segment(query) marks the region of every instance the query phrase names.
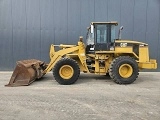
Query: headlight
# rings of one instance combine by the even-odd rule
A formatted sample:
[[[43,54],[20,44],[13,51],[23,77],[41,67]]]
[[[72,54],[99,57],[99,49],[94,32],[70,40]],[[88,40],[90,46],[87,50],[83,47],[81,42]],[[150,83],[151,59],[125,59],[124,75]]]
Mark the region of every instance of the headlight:
[[[127,43],[120,43],[121,48],[122,47],[126,47],[127,45]]]

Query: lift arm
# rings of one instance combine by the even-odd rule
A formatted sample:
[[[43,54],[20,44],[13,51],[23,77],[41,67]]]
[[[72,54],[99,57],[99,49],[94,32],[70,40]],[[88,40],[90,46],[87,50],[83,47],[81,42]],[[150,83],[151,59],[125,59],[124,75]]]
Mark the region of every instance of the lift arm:
[[[60,51],[55,52],[54,47],[54,45],[51,45],[50,52],[50,58],[51,60],[47,67],[43,72],[43,73],[47,73],[47,72],[51,71],[51,70],[57,62],[58,61],[66,54],[68,54],[79,50],[79,46],[66,46],[66,49],[64,44],[64,47],[63,45],[59,46],[64,49],[58,50]],[[67,48],[68,47],[70,48]]]

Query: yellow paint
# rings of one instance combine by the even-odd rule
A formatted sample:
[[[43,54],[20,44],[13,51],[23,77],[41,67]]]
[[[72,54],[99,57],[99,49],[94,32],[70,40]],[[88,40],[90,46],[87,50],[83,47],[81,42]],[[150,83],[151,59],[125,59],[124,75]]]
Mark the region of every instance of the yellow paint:
[[[148,45],[148,44],[141,42],[130,40],[124,40],[120,39],[122,40],[116,40],[115,43],[128,43],[137,44]]]
[[[54,45],[52,44],[50,48],[50,59],[52,59],[52,57],[53,57],[55,52]]]
[[[116,45],[115,49],[115,53],[132,53],[133,52],[133,48],[131,46],[123,47],[118,47],[120,46],[117,47]]]
[[[133,73],[133,69],[131,65],[127,64],[122,64],[119,69],[119,73],[121,77],[125,78],[129,78],[132,74]]]
[[[57,62],[58,61],[66,54],[69,53],[76,51],[79,49],[77,45],[76,47],[66,48],[60,50],[54,53],[54,54],[53,58],[52,56],[50,62],[47,67],[44,71],[44,73],[46,73],[50,71],[51,71],[51,70]]]
[[[81,70],[89,73],[89,71],[87,67],[86,60],[85,48],[85,44],[83,42],[79,41],[78,44],[79,48],[78,52],[78,56],[81,64]]]
[[[141,47],[140,45],[139,50],[139,62],[149,62],[149,57],[148,46],[143,46]]]
[[[81,69],[81,71],[89,72],[89,71],[86,64],[85,46],[83,42],[79,41],[77,46],[75,45],[65,45],[61,44],[60,47],[61,48],[63,49],[60,50],[55,52],[54,50],[54,46],[52,43],[50,50],[50,60],[51,58],[50,62],[47,67],[43,72],[44,73],[46,73],[52,70],[54,66],[57,62],[58,61],[65,55],[74,59],[79,59],[78,63]]]
[[[69,65],[64,65],[60,68],[59,72],[59,75],[64,79],[66,80],[71,78],[73,76],[74,72],[73,68]]]
[[[105,54],[102,52],[103,53],[98,52],[100,53],[96,53],[95,58],[95,66],[94,64],[95,69],[95,73],[97,74],[106,75],[104,74],[108,73],[108,71],[111,61],[113,60],[112,55],[113,54]]]
[[[157,69],[157,63],[155,59],[150,59],[150,61],[148,62],[139,62],[138,64],[139,68],[144,69]]]

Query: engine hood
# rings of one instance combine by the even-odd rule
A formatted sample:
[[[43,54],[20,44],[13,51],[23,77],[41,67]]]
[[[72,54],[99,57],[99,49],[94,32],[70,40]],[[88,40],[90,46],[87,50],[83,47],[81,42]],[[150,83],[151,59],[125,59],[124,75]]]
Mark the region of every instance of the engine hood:
[[[120,39],[122,40],[116,40],[115,43],[125,43],[136,44],[143,45],[147,46],[148,44],[142,42],[131,40],[124,40]]]

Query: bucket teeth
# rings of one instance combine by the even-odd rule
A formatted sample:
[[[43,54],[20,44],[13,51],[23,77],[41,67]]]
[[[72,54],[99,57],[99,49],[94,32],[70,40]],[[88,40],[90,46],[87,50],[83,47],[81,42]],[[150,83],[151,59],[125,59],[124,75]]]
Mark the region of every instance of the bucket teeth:
[[[44,74],[43,73],[44,68],[46,68],[43,66],[46,66],[44,62],[38,60],[32,59],[30,60],[25,60],[19,61],[18,60],[17,65],[14,71],[8,84],[4,86],[11,86],[9,87],[20,86],[25,86],[29,85],[37,79],[41,78]]]

